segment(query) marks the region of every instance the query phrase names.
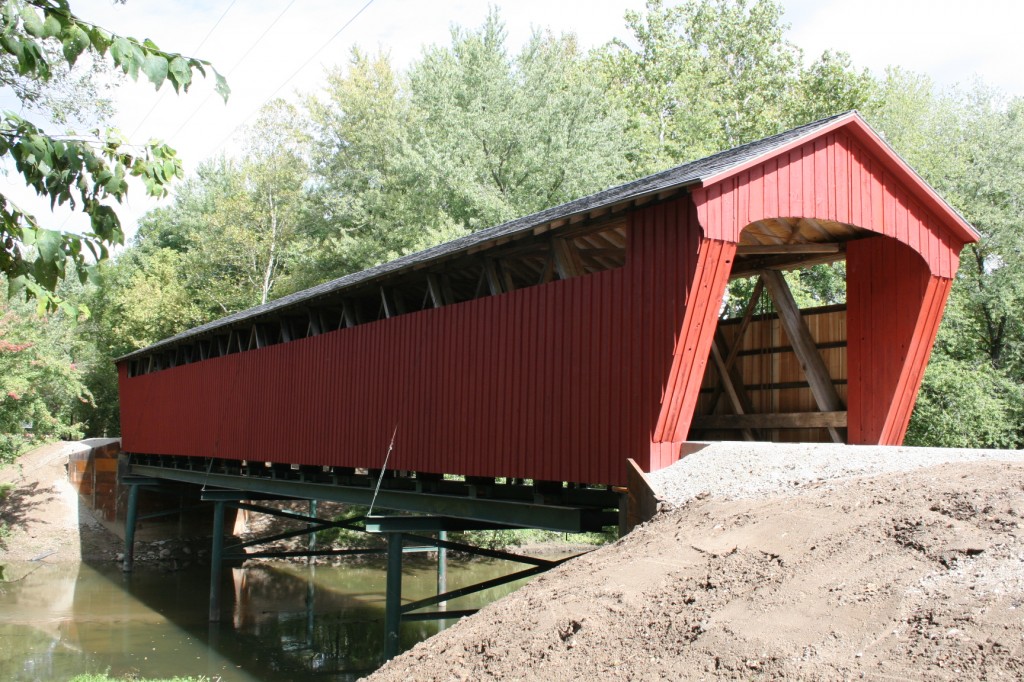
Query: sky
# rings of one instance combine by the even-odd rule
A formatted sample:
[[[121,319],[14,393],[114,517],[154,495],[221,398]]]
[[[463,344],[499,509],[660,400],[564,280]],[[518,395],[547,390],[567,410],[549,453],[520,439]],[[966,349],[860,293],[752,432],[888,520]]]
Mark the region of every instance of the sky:
[[[197,81],[186,95],[176,95],[166,86],[156,93],[149,82],[123,84],[115,94],[117,113],[113,122],[133,143],[159,137],[177,150],[187,172],[212,155],[236,150],[240,133],[264,103],[276,96],[294,99],[317,90],[326,69],[345,64],[353,46],[388,52],[399,69],[417,58],[424,46],[449,43],[452,24],[479,27],[491,6],[497,6],[507,26],[510,50],[516,51],[536,28],[575,33],[584,49],[601,45],[614,38],[627,38],[623,14],[628,9],[643,9],[643,0],[132,0],[117,5],[108,0],[75,0],[70,4],[78,16],[119,34],[152,39],[160,48],[207,59],[226,77],[233,92],[226,104],[212,92],[212,79]],[[1011,95],[1024,95],[1024,76],[1015,33],[1024,23],[1024,2],[1016,0],[870,0],[783,0],[790,40],[802,48],[808,61],[829,48],[849,52],[855,65],[880,73],[891,64],[929,75],[940,85],[948,86],[977,77]],[[81,232],[88,222],[66,211],[50,215],[48,207],[31,196],[13,175],[0,181],[3,191],[48,226]],[[141,185],[132,187],[126,204],[117,209],[128,234],[134,233],[138,218],[159,203],[146,197]],[[0,95],[0,107],[11,108],[11,98]]]

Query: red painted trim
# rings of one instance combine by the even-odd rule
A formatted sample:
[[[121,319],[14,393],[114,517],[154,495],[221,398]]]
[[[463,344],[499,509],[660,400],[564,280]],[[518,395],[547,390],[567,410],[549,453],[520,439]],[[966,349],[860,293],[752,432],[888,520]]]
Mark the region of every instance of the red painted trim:
[[[702,187],[709,187],[735,177],[741,173],[763,164],[770,158],[778,158],[832,132],[842,130],[852,135],[869,149],[899,181],[909,186],[915,195],[927,208],[943,218],[943,224],[963,243],[975,243],[981,236],[922,178],[877,134],[857,112],[851,112],[825,126],[808,133],[772,151],[702,179]]]
[[[950,278],[955,275],[964,241],[949,232],[949,224],[935,216],[910,188],[899,179],[883,161],[850,133],[853,126],[806,139],[783,153],[707,186],[694,189],[692,194],[706,237],[739,242],[743,228],[758,220],[780,218],[808,218],[846,223],[899,240],[918,252],[936,276]]]

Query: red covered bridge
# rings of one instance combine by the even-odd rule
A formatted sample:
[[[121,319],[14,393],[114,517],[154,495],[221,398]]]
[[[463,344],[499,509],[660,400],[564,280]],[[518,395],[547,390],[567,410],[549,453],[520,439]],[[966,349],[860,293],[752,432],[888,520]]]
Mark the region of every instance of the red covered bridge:
[[[687,439],[837,440],[852,443],[901,444],[958,263],[959,251],[978,235],[875,134],[855,112],[814,123],[513,221],[201,326],[119,359],[123,450],[133,453],[379,470],[393,433],[398,432],[388,468],[435,480],[440,474],[608,485],[625,483],[627,457],[649,472],[675,462]],[[780,272],[846,259],[846,305],[800,311]],[[753,278],[751,303],[739,302],[731,319],[720,321],[727,284],[734,278]]]

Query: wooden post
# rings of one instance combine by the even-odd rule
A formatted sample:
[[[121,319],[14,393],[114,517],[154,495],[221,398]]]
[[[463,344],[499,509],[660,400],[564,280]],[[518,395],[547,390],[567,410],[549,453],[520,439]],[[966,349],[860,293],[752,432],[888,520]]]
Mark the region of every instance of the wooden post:
[[[436,274],[432,273],[427,273],[427,281],[430,297],[435,308],[439,308],[445,306],[445,298],[441,283]]]
[[[484,270],[486,277],[490,295],[497,295],[503,293],[502,283],[498,273],[495,261],[487,257],[484,261]]]
[[[582,262],[574,244],[570,240],[562,238],[556,238],[552,240],[555,267],[560,279],[567,279],[583,274]]]
[[[626,527],[620,530],[623,534],[627,533],[637,526],[653,518],[658,513],[658,497],[641,468],[633,459],[627,459],[627,487],[628,495],[627,504]]]

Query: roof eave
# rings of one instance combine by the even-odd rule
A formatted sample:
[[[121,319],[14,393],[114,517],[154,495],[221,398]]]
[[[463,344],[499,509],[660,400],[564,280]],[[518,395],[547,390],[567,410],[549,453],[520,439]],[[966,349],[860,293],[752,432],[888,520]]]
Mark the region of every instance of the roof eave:
[[[491,249],[501,245],[510,237],[524,235],[552,222],[565,220],[606,209],[612,210],[620,204],[630,204],[670,192],[677,192],[701,184],[697,179],[660,187],[623,198],[612,199],[592,205],[580,210],[572,210],[531,223],[514,232],[496,237],[492,241],[468,245],[463,249],[416,261],[402,268],[372,276],[343,287],[311,296],[303,301],[307,303],[338,294],[351,288],[370,285],[380,280],[393,277],[414,270],[426,269],[444,261]],[[210,327],[185,338],[180,334],[162,340],[114,359],[115,364],[157,351],[166,346],[172,346],[189,338],[196,339],[220,333],[226,328],[239,324],[240,320],[229,320],[225,318],[222,325],[213,320]],[[248,321],[254,322],[264,314],[269,315],[292,306],[285,306],[254,314]],[[300,308],[303,302],[297,302],[293,307]],[[534,214],[539,215],[550,209]]]

